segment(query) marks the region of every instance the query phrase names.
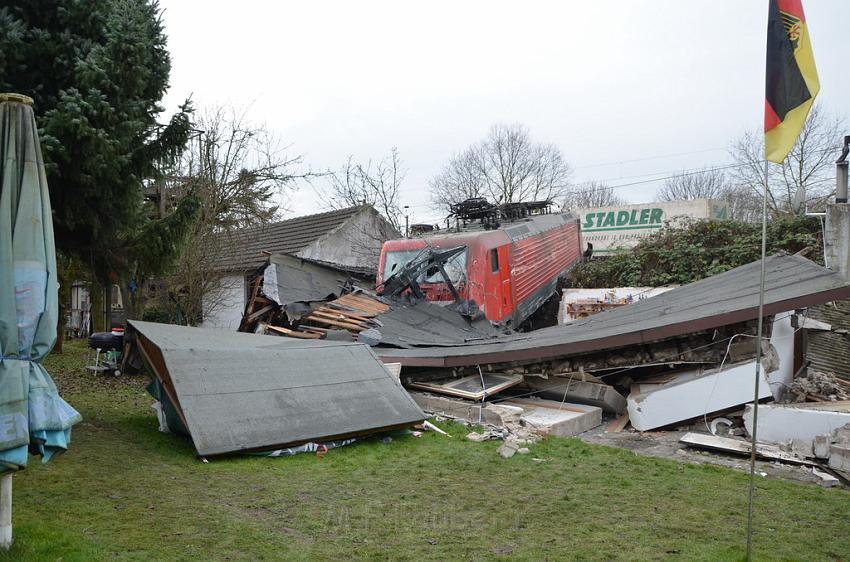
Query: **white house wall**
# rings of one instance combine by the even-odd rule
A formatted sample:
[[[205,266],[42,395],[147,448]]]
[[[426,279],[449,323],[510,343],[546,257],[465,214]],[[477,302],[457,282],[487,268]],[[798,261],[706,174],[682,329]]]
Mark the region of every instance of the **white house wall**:
[[[321,237],[300,251],[297,255],[304,258],[347,266],[376,268],[378,259],[383,241],[401,237],[377,212],[367,209],[352,217],[342,225],[333,231]]]
[[[204,319],[200,327],[237,330],[241,321],[246,303],[245,298],[246,293],[244,276],[237,275],[223,277],[220,291],[215,291],[215,295],[207,295],[204,299]]]

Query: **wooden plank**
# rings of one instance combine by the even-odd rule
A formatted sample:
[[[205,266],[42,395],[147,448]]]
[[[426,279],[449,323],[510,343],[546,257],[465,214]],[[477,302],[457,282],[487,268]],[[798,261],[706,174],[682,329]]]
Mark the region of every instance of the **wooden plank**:
[[[321,339],[323,336],[320,334],[315,334],[296,331],[288,329],[284,327],[280,327],[271,325],[267,325],[266,328],[271,331],[279,333],[288,337],[292,337],[304,339]]]
[[[626,413],[620,416],[609,423],[605,430],[606,433],[618,433],[622,431],[628,425],[629,421],[629,416],[627,411]]]
[[[326,334],[328,332],[332,331],[332,329],[308,325],[299,325],[297,329],[304,331],[310,331],[322,334]]]
[[[378,315],[365,316],[369,313],[363,313],[359,311],[356,313],[347,307],[333,308],[326,305],[319,308],[318,310],[330,314],[344,315],[349,318],[368,323],[372,321],[371,319]]]
[[[356,319],[340,313],[325,312],[320,309],[312,312],[308,317],[319,317],[326,318],[343,322],[348,322],[366,328],[370,325],[365,321]]]
[[[384,367],[398,380],[400,377],[402,366],[400,363],[384,363]]]
[[[260,318],[265,314],[269,312],[273,309],[275,305],[268,305],[249,315],[247,319],[248,323],[255,321]]]
[[[360,332],[367,329],[358,325],[328,319],[320,318],[316,318],[311,315],[305,318],[308,320],[331,326],[334,326],[352,331]]]
[[[436,393],[479,401],[487,397],[518,384],[523,380],[521,375],[501,375],[510,379],[482,390],[473,392],[457,388],[457,386],[480,379],[478,375],[471,375],[455,380],[441,383],[431,382],[411,382],[410,386],[420,389]]]
[[[328,307],[345,313],[350,315],[355,314],[365,319],[369,319],[380,315],[375,312],[370,312],[354,308],[340,304],[336,301],[332,301],[325,304],[322,308]]]
[[[338,298],[335,302],[363,310],[379,313],[383,313],[389,311],[389,306],[385,304],[370,298],[358,295],[350,294]]]

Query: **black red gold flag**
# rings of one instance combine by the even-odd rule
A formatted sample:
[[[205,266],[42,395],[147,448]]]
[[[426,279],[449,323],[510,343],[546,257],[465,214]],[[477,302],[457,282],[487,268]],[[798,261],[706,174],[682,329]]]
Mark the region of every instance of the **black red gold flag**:
[[[809,32],[801,0],[770,0],[767,39],[766,89],[765,110],[765,158],[771,162],[782,163],[792,148],[805,122],[820,86],[809,36]]]

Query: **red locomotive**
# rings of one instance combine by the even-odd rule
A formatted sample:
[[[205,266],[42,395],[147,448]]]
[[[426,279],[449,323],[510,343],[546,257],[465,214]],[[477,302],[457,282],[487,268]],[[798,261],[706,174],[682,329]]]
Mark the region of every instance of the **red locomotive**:
[[[555,293],[558,280],[582,259],[579,219],[570,213],[548,213],[549,202],[504,205],[498,208],[476,199],[476,206],[484,208],[469,213],[470,201],[464,202],[465,208],[452,208],[458,220],[473,220],[450,231],[438,231],[423,237],[387,241],[383,244],[377,277],[378,292],[389,278],[430,249],[459,249],[442,267],[451,284],[446,283],[442,273],[433,268],[421,274],[416,281],[427,300],[449,302],[456,299],[458,293],[461,299],[474,301],[487,319],[495,325],[517,328]]]

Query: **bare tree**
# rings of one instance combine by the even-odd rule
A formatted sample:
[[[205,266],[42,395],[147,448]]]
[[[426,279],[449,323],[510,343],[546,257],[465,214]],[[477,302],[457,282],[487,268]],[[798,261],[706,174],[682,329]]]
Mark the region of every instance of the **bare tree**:
[[[558,147],[552,144],[540,144],[532,141],[528,129],[521,125],[494,125],[485,139],[454,156],[430,183],[432,199],[435,204],[445,208],[471,197],[486,197],[498,203],[559,199],[567,192],[571,170]]]
[[[721,198],[726,201],[728,205],[730,219],[751,223],[761,222],[762,213],[762,202],[761,197],[756,195],[753,191],[744,186],[728,185]]]
[[[846,125],[843,118],[827,114],[820,105],[815,105],[794,146],[782,165],[771,164],[769,168],[768,206],[773,215],[793,213],[794,198],[800,188],[805,188],[805,203],[811,210],[821,207],[832,194],[834,185],[832,166]],[[736,164],[732,169],[731,178],[736,187],[745,189],[761,200],[764,182],[764,151],[763,136],[761,132],[748,132],[732,144],[730,153]]]
[[[697,171],[684,171],[666,180],[664,184],[656,193],[657,200],[664,201],[692,200],[705,198],[710,199],[723,199],[728,191],[728,184],[724,171],[714,168],[705,168]]]
[[[200,131],[183,156],[166,192],[177,198],[188,191],[197,194],[202,202],[201,214],[176,272],[171,277],[161,281],[155,289],[161,308],[179,310],[184,323],[196,323],[223,305],[232,289],[226,282],[226,274],[217,268],[217,259],[230,244],[239,229],[272,221],[280,217],[282,205],[298,179],[313,176],[310,172],[300,171],[301,157],[288,155],[285,147],[264,127],[247,121],[245,112],[218,106],[202,114],[194,125]]]
[[[329,185],[326,201],[328,206],[333,209],[345,208],[365,204],[372,205],[398,231],[402,230],[404,213],[400,204],[400,187],[407,171],[403,169],[398,149],[393,147],[389,156],[374,164],[370,159],[365,164],[356,162],[353,156],[349,156],[347,161],[338,171],[327,176]]]
[[[624,199],[616,195],[611,187],[602,182],[592,180],[571,187],[564,197],[563,202],[563,208],[569,210],[595,208],[626,204]]]

